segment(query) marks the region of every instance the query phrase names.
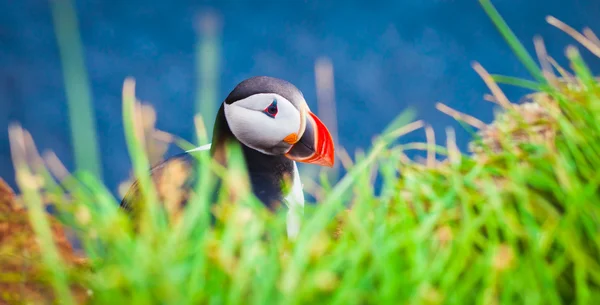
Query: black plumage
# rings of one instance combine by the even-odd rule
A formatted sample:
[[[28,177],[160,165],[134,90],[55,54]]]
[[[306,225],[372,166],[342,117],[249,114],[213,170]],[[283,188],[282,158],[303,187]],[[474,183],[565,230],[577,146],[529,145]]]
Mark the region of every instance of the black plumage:
[[[294,177],[294,161],[282,155],[269,155],[253,149],[240,142],[233,134],[226,119],[224,112],[225,103],[230,104],[258,93],[276,93],[289,100],[297,108],[304,100],[302,93],[291,83],[275,78],[261,76],[248,79],[238,84],[222,103],[216,115],[213,132],[210,156],[224,162],[225,148],[231,142],[241,146],[245,161],[253,194],[270,209],[274,209],[281,203],[285,196],[282,187],[284,179]],[[199,177],[195,171],[197,159],[192,154],[199,153],[207,153],[205,150],[196,152],[185,152],[168,158],[150,169],[150,173],[155,183],[161,183],[167,171],[165,170],[170,164],[178,163],[182,164],[185,170],[185,177],[177,187],[181,195],[176,205],[183,206]],[[121,206],[131,212],[134,201],[140,197],[137,181],[130,189],[121,202]]]

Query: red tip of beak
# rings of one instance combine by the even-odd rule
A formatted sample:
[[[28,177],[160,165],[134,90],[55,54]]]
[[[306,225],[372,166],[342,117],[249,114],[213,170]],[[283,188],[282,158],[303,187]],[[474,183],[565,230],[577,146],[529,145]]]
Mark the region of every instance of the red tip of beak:
[[[334,145],[332,137],[326,126],[322,122],[316,115],[309,111],[308,113],[310,117],[314,120],[316,137],[315,142],[315,153],[311,159],[304,162],[330,167],[333,167],[334,163]]]

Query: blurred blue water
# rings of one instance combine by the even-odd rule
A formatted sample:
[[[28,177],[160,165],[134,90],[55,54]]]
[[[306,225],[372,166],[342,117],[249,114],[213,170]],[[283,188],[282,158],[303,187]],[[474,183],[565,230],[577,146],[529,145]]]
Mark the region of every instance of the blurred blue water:
[[[105,180],[112,192],[125,177],[130,167],[121,124],[121,85],[126,76],[136,77],[138,96],[156,106],[158,113],[158,127],[189,140],[193,138],[192,116],[195,95],[194,30],[195,17],[205,9],[211,9],[221,17],[222,25],[219,99],[223,98],[240,80],[255,75],[269,75],[284,78],[296,84],[304,93],[311,107],[316,108],[314,61],[321,56],[329,56],[334,65],[340,144],[351,151],[369,146],[373,135],[379,132],[400,112],[409,106],[415,107],[420,118],[432,124],[437,132],[437,142],[445,141],[444,127],[455,126],[460,147],[464,150],[469,137],[454,121],[433,107],[439,101],[489,122],[492,117],[492,105],[481,98],[488,90],[469,64],[478,60],[489,72],[529,78],[527,74],[476,1],[467,0],[393,1],[175,1],[120,1],[81,0],[76,2],[87,67],[92,87]],[[9,122],[18,121],[32,133],[39,148],[53,150],[71,170],[73,162],[63,80],[48,2],[43,0],[0,0],[0,165],[0,175],[15,188],[9,150],[7,130]],[[548,52],[564,65],[564,47],[572,41],[568,36],[546,23],[545,16],[552,15],[578,29],[588,25],[600,35],[600,0],[561,0],[498,0],[493,2],[513,30],[533,53],[531,38],[538,33],[545,38]],[[515,99],[528,91],[504,86],[508,96]],[[600,69],[599,60],[583,52],[595,72]],[[424,140],[424,133],[420,131],[406,137],[407,141]]]

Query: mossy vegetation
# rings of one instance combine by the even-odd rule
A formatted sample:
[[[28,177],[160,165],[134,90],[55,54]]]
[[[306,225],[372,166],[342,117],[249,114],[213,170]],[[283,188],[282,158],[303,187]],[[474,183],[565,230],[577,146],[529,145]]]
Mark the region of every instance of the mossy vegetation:
[[[487,1],[480,1],[519,58],[530,71],[535,82],[490,75],[479,65],[473,65],[493,92],[488,98],[503,108],[489,126],[440,104],[438,109],[477,129],[467,154],[459,152],[450,129],[445,146],[428,143],[397,144],[396,138],[425,126],[409,112],[402,114],[365,154],[357,154],[353,160],[343,159],[347,172],[336,184],[320,183],[318,205],[306,207],[300,236],[290,241],[285,234],[285,212],[270,213],[238,185],[247,185],[241,163],[226,172],[204,159],[199,162],[205,174],[212,170],[224,179],[221,200],[213,206],[207,201],[213,190],[210,179],[201,179],[189,203],[173,222],[169,210],[157,208],[178,192],[156,190],[148,179],[140,179],[140,189],[149,199],[136,226],[96,177],[85,172],[68,173],[51,153],[39,156],[28,133],[13,125],[10,134],[20,194],[17,199],[5,188],[0,197],[3,220],[0,226],[1,302],[13,303],[32,299],[38,304],[58,298],[64,304],[285,304],[600,304],[600,175],[600,84],[585,65],[574,45],[566,49],[571,68],[560,67],[544,53],[540,39],[536,40],[540,69]],[[135,99],[132,83],[126,83],[123,102],[127,136],[136,177],[142,177],[159,150],[150,151],[145,137],[136,134]],[[594,54],[600,55],[600,40],[587,29],[580,34],[550,17],[548,21],[564,30]],[[495,81],[537,90],[521,103],[509,103]],[[426,149],[428,157],[425,162],[413,162],[404,155],[408,149]],[[62,230],[70,231],[81,246],[81,254],[65,244]],[[373,172],[382,177],[382,191],[376,195],[373,187]],[[50,201],[56,208],[55,216],[49,217],[43,206]],[[207,141],[202,124],[198,121],[199,144]],[[24,219],[27,215],[29,226],[5,219]],[[211,225],[208,210],[213,209],[217,223]],[[241,161],[235,149],[229,158]],[[5,257],[22,257],[20,263]],[[425,127],[428,140],[433,130]],[[16,276],[17,269],[28,277]],[[37,268],[24,268],[25,262]],[[7,283],[18,279],[19,285]]]

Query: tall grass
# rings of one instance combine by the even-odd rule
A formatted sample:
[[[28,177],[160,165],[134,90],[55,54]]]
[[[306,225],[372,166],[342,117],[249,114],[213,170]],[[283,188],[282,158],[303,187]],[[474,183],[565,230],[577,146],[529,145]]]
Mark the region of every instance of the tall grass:
[[[220,18],[214,11],[208,11],[198,16],[197,20],[196,29],[198,40],[196,44],[196,62],[197,88],[195,113],[200,113],[203,120],[207,125],[208,134],[212,134],[212,128],[214,121],[214,115],[218,108],[218,100],[217,96],[219,80],[220,60],[220,40]]]
[[[53,20],[61,61],[66,92],[70,123],[71,137],[75,162],[77,170],[85,171],[101,179],[101,162],[96,135],[96,127],[88,76],[85,69],[85,63],[75,7],[71,0],[50,1]]]
[[[451,140],[443,146],[426,143],[396,144],[399,136],[420,130],[425,125],[409,111],[401,115],[377,138],[367,152],[345,162],[347,172],[335,185],[321,184],[323,199],[316,206],[307,206],[300,234],[294,241],[285,236],[285,211],[269,212],[250,195],[239,148],[230,148],[231,165],[226,171],[206,157],[199,158],[201,177],[189,204],[177,218],[154,203],[164,200],[145,175],[148,159],[133,133],[133,85],[128,81],[124,87],[124,116],[128,145],[145,198],[143,218],[129,218],[97,178],[85,173],[63,177],[60,182],[70,195],[63,195],[58,187],[36,188],[28,187],[36,172],[15,155],[22,178],[18,180],[44,250],[42,264],[47,267],[56,297],[69,303],[67,286],[77,284],[89,289],[88,304],[310,304],[597,304],[600,300],[600,220],[600,177],[596,170],[600,165],[600,95],[599,85],[573,46],[567,50],[572,72],[555,65],[562,78],[546,68],[554,64],[547,56],[541,56],[543,70],[534,63],[488,1],[480,1],[505,38],[534,76],[535,82],[491,75],[478,64],[473,66],[491,88],[492,100],[505,108],[488,127],[470,116],[439,107],[462,122],[480,129],[471,144],[472,154],[461,154]],[[59,219],[76,233],[88,263],[85,268],[64,268],[48,240],[46,224],[40,220],[38,192],[56,199]],[[543,91],[528,97],[532,101],[521,105],[510,103],[493,79]],[[431,158],[426,164],[409,161],[404,152],[418,148],[446,158],[442,163]],[[373,188],[372,169],[382,177],[382,190],[377,196]],[[199,142],[206,142],[206,131],[197,119]],[[600,48],[600,43],[586,30],[586,43]],[[10,132],[13,143],[19,143],[20,130]],[[214,192],[220,195],[217,203],[211,206],[209,199]],[[222,188],[213,188],[216,176],[223,178]],[[38,172],[48,187],[55,181]],[[214,210],[215,220],[211,225],[207,209]],[[454,137],[448,129],[448,140]]]

